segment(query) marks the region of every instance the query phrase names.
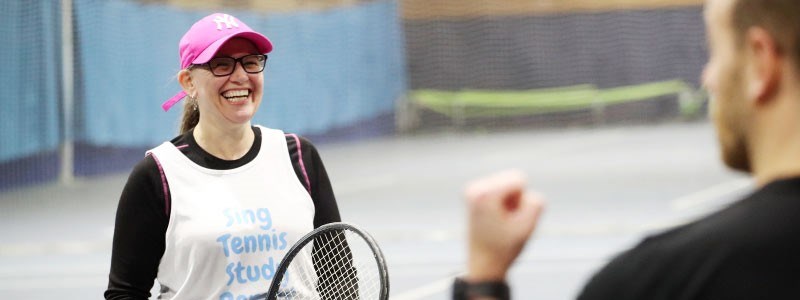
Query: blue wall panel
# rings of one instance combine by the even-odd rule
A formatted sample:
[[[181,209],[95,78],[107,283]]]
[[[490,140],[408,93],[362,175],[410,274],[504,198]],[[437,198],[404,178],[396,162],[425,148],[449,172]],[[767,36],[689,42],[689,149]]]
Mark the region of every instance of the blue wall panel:
[[[57,149],[60,135],[59,126],[59,106],[61,76],[60,1],[0,1],[0,38],[3,42],[0,52],[0,65],[3,69],[0,73],[0,90],[3,94],[0,98],[0,163],[23,157],[37,155]]]
[[[321,11],[307,11],[279,14],[262,14],[239,11],[228,12],[269,37],[276,49],[271,53],[265,77],[264,101],[254,123],[305,134],[318,134],[334,128],[345,126],[392,111],[393,101],[404,93],[406,82],[404,70],[403,44],[396,2],[391,1],[378,1],[352,6],[347,6]],[[125,1],[78,0],[76,4],[81,81],[79,91],[81,102],[79,138],[92,145],[132,147],[154,145],[175,135],[181,106],[177,106],[167,114],[160,110],[160,103],[180,89],[174,77],[178,70],[178,40],[191,24],[212,11],[189,11],[154,5],[142,5]]]

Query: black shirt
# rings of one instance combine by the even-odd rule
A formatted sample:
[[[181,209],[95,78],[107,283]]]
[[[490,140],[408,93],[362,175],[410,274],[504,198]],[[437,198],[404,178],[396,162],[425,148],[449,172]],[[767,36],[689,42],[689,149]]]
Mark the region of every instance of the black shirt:
[[[108,289],[105,293],[105,299],[147,299],[157,274],[158,266],[165,249],[165,238],[169,217],[170,198],[168,192],[164,192],[162,180],[166,180],[162,175],[154,159],[148,155],[135,166],[122,192],[117,209]],[[326,170],[316,149],[309,141],[301,137],[287,134],[286,141],[291,162],[299,181],[309,191],[315,207],[314,228],[328,223],[341,221],[338,208]],[[260,151],[262,135],[258,127],[252,127],[255,134],[255,140],[249,151],[240,159],[227,161],[215,157],[199,147],[190,131],[171,140],[174,145],[193,162],[205,168],[221,170],[233,169],[246,164],[254,159]]]
[[[618,256],[593,277],[579,296],[580,300],[599,299],[646,299],[650,300],[663,299],[685,300],[692,299],[800,299],[800,177],[772,182],[744,199],[714,214],[694,222],[648,238],[632,249]]]

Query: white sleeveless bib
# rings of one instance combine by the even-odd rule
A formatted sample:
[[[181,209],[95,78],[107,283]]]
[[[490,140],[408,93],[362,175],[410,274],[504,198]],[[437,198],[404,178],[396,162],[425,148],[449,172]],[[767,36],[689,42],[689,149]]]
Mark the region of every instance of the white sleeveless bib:
[[[166,246],[157,275],[162,288],[158,299],[215,299],[236,300],[267,292],[276,268],[287,251],[301,236],[313,230],[314,204],[307,191],[298,180],[291,163],[283,131],[259,127],[262,133],[262,146],[254,160],[238,168],[227,170],[215,170],[204,168],[194,163],[168,141],[150,151],[162,168],[168,183],[171,202],[171,210],[166,236]]]

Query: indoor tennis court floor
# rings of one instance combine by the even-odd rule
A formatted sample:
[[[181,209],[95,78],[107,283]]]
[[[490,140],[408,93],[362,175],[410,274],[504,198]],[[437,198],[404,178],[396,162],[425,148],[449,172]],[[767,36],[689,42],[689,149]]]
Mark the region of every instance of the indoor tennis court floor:
[[[572,299],[593,272],[616,253],[634,244],[639,238],[710,212],[752,190],[751,181],[742,175],[726,170],[720,161],[712,126],[707,122],[676,123],[650,125],[524,130],[496,132],[453,132],[382,138],[364,141],[318,145],[335,190],[344,221],[359,224],[371,233],[382,247],[389,266],[392,300],[448,299],[452,278],[464,270],[465,252],[465,210],[461,196],[462,187],[469,180],[490,172],[510,168],[519,168],[529,174],[529,184],[547,197],[548,207],[533,240],[528,245],[509,276],[515,299]],[[54,183],[17,189],[0,194],[0,299],[100,299],[106,285],[116,202],[128,174],[115,174],[98,178],[84,178],[68,186]]]

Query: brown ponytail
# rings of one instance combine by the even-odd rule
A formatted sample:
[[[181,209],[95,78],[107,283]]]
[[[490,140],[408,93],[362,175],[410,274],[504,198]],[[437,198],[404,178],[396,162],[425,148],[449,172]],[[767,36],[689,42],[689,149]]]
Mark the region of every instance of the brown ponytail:
[[[181,119],[180,130],[180,134],[183,134],[194,128],[198,123],[200,114],[197,105],[197,99],[189,96],[186,96],[185,102]]]

